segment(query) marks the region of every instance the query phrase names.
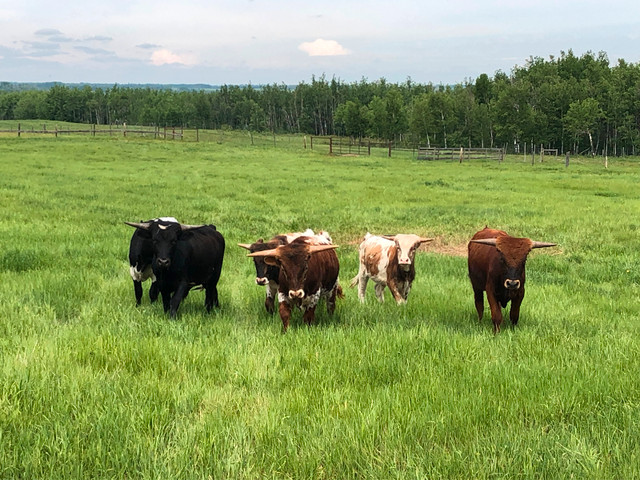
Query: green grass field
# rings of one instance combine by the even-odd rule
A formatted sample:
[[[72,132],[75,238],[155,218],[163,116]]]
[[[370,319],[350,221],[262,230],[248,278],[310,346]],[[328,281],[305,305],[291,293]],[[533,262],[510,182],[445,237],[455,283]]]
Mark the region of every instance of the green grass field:
[[[511,156],[504,162],[428,162],[397,158],[331,157],[310,151],[210,142],[193,143],[100,137],[5,137],[0,145],[0,478],[196,478],[200,479],[313,478],[634,478],[640,471],[640,192],[638,185],[638,159],[610,159],[606,170],[600,160],[573,159],[568,169],[561,160],[532,164]],[[136,309],[126,256],[132,229],[122,223],[171,214],[186,223],[215,223],[228,243],[220,286],[221,309],[204,313],[204,292],[192,291],[173,322],[145,297]],[[253,264],[237,243],[309,227],[328,230],[337,244],[346,298],[338,303],[335,317],[328,317],[322,305],[310,329],[295,311],[288,334],[282,335],[280,319],[263,311],[264,289],[255,285]],[[466,241],[485,224],[536,240],[558,242],[558,247],[531,252],[527,267],[527,290],[518,327],[493,335],[489,313],[478,323],[466,270]],[[366,233],[416,233],[438,239],[417,255],[417,275],[407,306],[397,307],[387,291],[385,304],[378,304],[371,289],[363,306],[348,281],[357,273],[357,244]]]

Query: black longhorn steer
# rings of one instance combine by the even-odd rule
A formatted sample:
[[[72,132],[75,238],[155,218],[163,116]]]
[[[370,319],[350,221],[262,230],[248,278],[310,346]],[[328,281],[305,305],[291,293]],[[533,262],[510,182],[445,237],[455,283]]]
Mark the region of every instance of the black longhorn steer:
[[[219,306],[217,286],[220,276],[223,260],[225,245],[224,239],[214,225],[187,225],[159,220],[155,222],[124,222],[128,225],[148,231],[151,235],[154,256],[152,264],[153,272],[156,277],[165,312],[169,311],[172,318],[176,316],[179,305],[193,287],[202,286],[205,291],[205,307],[208,313],[213,306]]]
[[[140,228],[136,228],[131,238],[129,252],[130,274],[133,280],[136,305],[140,305],[143,293],[142,283],[150,278],[152,283],[149,291],[149,296],[151,303],[155,302],[159,294],[158,285],[152,269],[153,251],[153,246],[150,231]],[[158,221],[172,222],[179,223],[174,217],[161,217],[141,222],[147,224]]]

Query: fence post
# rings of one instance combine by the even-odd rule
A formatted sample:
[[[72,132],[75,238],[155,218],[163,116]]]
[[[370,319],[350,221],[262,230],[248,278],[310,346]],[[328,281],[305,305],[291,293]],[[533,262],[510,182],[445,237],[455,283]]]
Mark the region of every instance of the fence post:
[[[465,149],[461,146],[460,148],[459,161],[460,165],[463,162],[464,150]]]
[[[21,125],[22,124],[18,123],[18,129],[17,134],[19,138],[21,135]]]
[[[56,124],[55,129],[55,138],[59,137],[58,136],[58,127]]]
[[[333,152],[333,140],[331,136],[329,139],[329,154],[332,154]]]
[[[368,156],[371,156],[371,141],[369,138],[368,145]]]
[[[541,144],[540,147],[540,161],[542,164],[544,157],[544,151],[543,144]]]
[[[568,167],[569,165],[569,163],[570,155],[568,150],[565,155],[565,167]]]
[[[388,148],[388,157],[391,158],[392,143],[393,142],[389,141]]]

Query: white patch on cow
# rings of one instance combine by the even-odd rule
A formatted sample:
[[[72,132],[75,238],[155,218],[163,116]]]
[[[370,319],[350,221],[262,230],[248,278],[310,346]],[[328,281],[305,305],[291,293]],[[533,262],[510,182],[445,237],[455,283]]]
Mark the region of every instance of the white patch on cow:
[[[278,289],[278,285],[277,283],[273,281],[269,281],[269,282],[265,287],[266,293],[266,297],[269,298],[274,298],[276,293]]]
[[[323,292],[322,288],[319,288],[318,291],[311,295],[306,295],[302,300],[301,304],[301,308],[306,309],[304,310],[317,306]]]
[[[130,274],[133,280],[136,281],[143,282],[150,278],[151,278],[152,282],[156,282],[156,278],[154,274],[151,266],[149,266],[143,271],[138,270],[137,265],[135,266],[130,266]]]
[[[288,303],[289,299],[289,297],[283,293],[282,292],[278,292],[278,302],[281,303]]]
[[[158,225],[159,229],[164,230],[168,229],[170,227],[165,225],[160,224]]]
[[[176,218],[172,217],[159,217],[153,220],[155,221],[170,222],[175,223],[179,223],[179,222]]]

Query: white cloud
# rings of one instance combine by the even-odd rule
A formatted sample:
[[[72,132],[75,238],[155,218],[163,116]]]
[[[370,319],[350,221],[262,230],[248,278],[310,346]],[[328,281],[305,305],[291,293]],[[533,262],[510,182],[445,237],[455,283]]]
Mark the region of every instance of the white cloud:
[[[151,56],[151,63],[156,66],[160,66],[168,64],[193,65],[196,63],[194,56],[189,54],[184,54],[182,55],[174,53],[169,50],[165,49],[161,49],[153,52]]]
[[[319,38],[312,42],[305,42],[299,45],[298,49],[306,53],[310,56],[332,56],[347,55],[351,53],[350,51],[346,49],[335,40],[326,40]]]

